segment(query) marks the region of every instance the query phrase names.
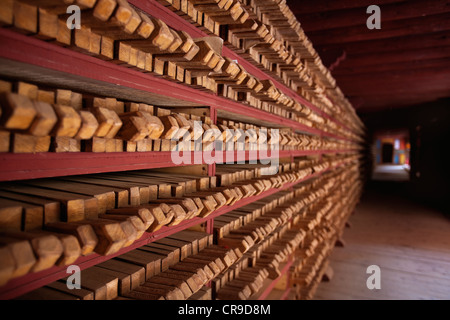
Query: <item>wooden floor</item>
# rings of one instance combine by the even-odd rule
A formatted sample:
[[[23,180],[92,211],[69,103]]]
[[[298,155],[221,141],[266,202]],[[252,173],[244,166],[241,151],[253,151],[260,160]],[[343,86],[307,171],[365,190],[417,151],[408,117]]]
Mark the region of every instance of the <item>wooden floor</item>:
[[[369,183],[355,214],[350,219],[351,228],[346,228],[344,235],[345,247],[336,247],[331,256],[330,264],[334,272],[332,282],[321,282],[316,293],[315,299],[339,300],[360,299],[450,299],[450,219],[438,211],[429,208],[415,202],[404,195],[405,183],[395,182],[377,182]],[[368,265],[378,265],[381,270],[381,290],[369,290],[366,285],[367,278],[371,275],[366,273]]]
[[[374,169],[372,176],[372,180],[381,181],[387,180],[392,181],[402,181],[404,182],[409,180],[409,173],[404,165],[396,165],[385,164],[381,165],[377,165]]]

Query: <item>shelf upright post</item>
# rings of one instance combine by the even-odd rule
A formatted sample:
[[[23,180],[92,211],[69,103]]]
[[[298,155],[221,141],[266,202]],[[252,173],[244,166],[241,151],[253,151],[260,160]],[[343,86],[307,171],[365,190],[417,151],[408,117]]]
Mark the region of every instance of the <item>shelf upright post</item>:
[[[319,162],[322,163],[323,157],[323,152],[319,152]],[[322,133],[319,134],[319,135],[319,136],[322,141],[323,137]]]
[[[210,116],[212,123],[216,125],[217,123],[217,111],[216,106],[211,105],[210,108]],[[214,223],[214,219],[212,218],[213,219],[208,219],[206,222],[206,232],[210,234],[213,234]],[[208,165],[208,176],[215,176],[216,170],[216,165],[217,164],[213,163]]]
[[[290,161],[292,165],[294,162],[295,157],[293,153],[290,153]],[[294,186],[291,186],[289,189],[289,191],[294,191]]]
[[[214,125],[217,125],[217,111],[216,106],[211,105],[209,108],[210,108],[210,116],[211,120]],[[209,165],[208,166],[208,176],[214,176],[216,171],[216,164],[214,163]],[[212,151],[215,152],[215,151],[216,150]]]

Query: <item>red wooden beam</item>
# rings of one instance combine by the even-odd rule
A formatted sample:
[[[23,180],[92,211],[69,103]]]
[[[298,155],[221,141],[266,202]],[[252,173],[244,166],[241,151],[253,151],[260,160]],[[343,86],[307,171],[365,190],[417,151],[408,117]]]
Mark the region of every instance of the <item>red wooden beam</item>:
[[[390,63],[384,63],[380,65],[372,65],[353,67],[352,66],[344,67],[340,66],[340,67],[333,70],[333,76],[336,78],[347,75],[351,76],[363,74],[370,74],[374,75],[378,73],[399,72],[414,70],[420,71],[421,70],[425,70],[431,68],[436,68],[444,70],[448,70],[450,67],[450,59],[446,57],[442,58],[414,61],[409,61]]]
[[[374,96],[372,97],[360,96],[356,97],[361,103],[357,105],[357,109],[358,113],[377,110],[388,109],[393,108],[391,109],[403,108],[430,102],[436,101],[440,99],[447,98],[449,95],[448,90],[447,92],[443,92],[439,94],[439,93],[416,95],[409,97],[408,96],[399,98],[394,95],[390,95],[386,94],[381,97]],[[350,99],[355,99],[355,96]]]
[[[388,82],[380,79],[375,79],[371,82],[368,82],[355,85],[352,90],[352,82],[343,82],[342,89],[348,91],[348,96],[354,96],[359,94],[374,95],[380,95],[389,94],[393,95],[409,94],[413,95],[416,90],[419,92],[423,93],[427,91],[434,92],[448,91],[448,86],[444,85],[446,80],[448,84],[450,75],[441,75],[418,78],[408,81],[404,81],[400,80],[396,81],[392,80]],[[422,86],[417,82],[423,82]]]
[[[393,63],[400,63],[438,59],[446,59],[450,58],[450,46],[441,46],[437,47],[412,50],[393,51],[371,54],[365,54],[353,55],[349,53],[347,59],[339,66],[345,67],[349,66],[354,68],[363,66],[388,64]]]
[[[378,129],[374,134],[374,139],[390,138],[393,139],[402,139],[409,138],[410,134],[409,129],[407,128],[399,128],[397,129]]]
[[[352,97],[352,99],[357,99],[361,102],[357,106],[357,112],[359,113],[365,110],[379,110],[384,108],[387,109],[392,109],[408,107],[436,101],[440,99],[444,99],[448,97],[448,95],[429,95],[427,96],[417,96],[409,98],[398,99],[378,98],[371,99],[363,96],[359,97],[359,96]]]
[[[372,98],[366,97],[358,97],[362,102],[357,108],[358,113],[363,112],[374,110],[389,109],[395,109],[408,107],[422,104],[437,101],[437,100],[446,98],[448,96],[443,94],[441,95],[433,94],[435,95],[430,95],[414,96],[409,98],[397,99],[390,99],[387,97],[376,97]]]
[[[344,43],[333,43],[315,46],[316,49],[321,56],[330,52],[346,50],[349,53],[353,55],[358,54],[371,54],[381,52],[401,50],[401,51],[427,48],[434,47],[450,46],[450,34],[447,30],[440,32],[435,32],[426,34],[414,35],[408,35],[391,38],[375,40]]]
[[[400,85],[404,82],[406,83],[426,77],[433,76],[439,77],[441,75],[445,75],[450,74],[450,66],[445,67],[443,66],[438,66],[426,68],[416,69],[412,67],[410,70],[384,71],[379,72],[375,71],[367,73],[360,73],[341,75],[335,77],[341,82],[350,82],[353,80],[354,82],[361,81],[367,83],[372,83],[374,79],[383,78],[387,84],[393,81],[398,82],[396,81],[401,80]],[[425,88],[428,86],[425,84]],[[449,58],[450,61],[450,55]]]
[[[287,288],[281,297],[280,300],[286,300],[289,295],[292,288],[288,287],[290,288]]]
[[[380,6],[383,5],[399,2],[405,2],[408,0],[379,0],[375,1],[371,0],[341,0],[337,1],[333,0],[321,0],[309,1],[287,0],[287,4],[293,13],[296,14],[317,13],[329,11],[341,10],[355,8],[366,8],[371,5],[376,4]]]
[[[401,101],[413,101],[419,99],[427,99],[431,97],[448,97],[450,93],[449,88],[439,88],[435,89],[431,88],[414,88],[414,90],[410,90],[408,94],[405,94],[405,90],[395,89],[390,91],[386,90],[385,92],[375,92],[371,91],[361,92],[357,96],[370,102],[387,101],[391,100],[395,104]],[[356,97],[356,95],[350,96],[350,100]]]
[[[24,154],[4,153],[0,154],[0,181],[5,181],[74,175],[121,171],[148,169],[177,166],[172,161],[171,152],[139,152],[129,153],[125,152],[117,153],[93,153],[89,152],[71,153],[49,153]],[[198,152],[191,154],[192,165],[194,163],[194,159],[198,158]]]
[[[369,16],[366,12],[367,6],[349,9],[305,14],[300,11],[295,13],[303,28],[308,32],[355,26],[366,26],[366,22]],[[426,15],[432,15],[450,12],[450,5],[447,0],[430,0],[426,1],[420,0],[411,1],[381,5],[379,5],[381,12],[381,20],[382,26],[387,22],[415,18],[421,18]],[[373,4],[377,4],[375,1]]]
[[[384,107],[389,108],[396,108],[407,107],[436,101],[440,99],[444,99],[449,97],[448,91],[446,92],[429,94],[427,95],[417,95],[409,97],[401,98],[393,98],[389,99],[388,96],[378,97],[371,98],[362,96],[361,98],[365,101],[358,110],[359,111],[365,108],[380,108]]]
[[[384,39],[409,35],[419,35],[450,30],[450,13],[443,13],[419,18],[415,18],[393,21],[381,22],[381,29],[368,30],[366,24],[356,26],[325,30],[323,31],[310,32],[306,29],[304,30],[315,46],[321,46],[327,44],[342,44],[348,42],[366,41],[378,39]]]
[[[173,163],[171,152],[139,152],[129,153],[125,152],[119,153],[92,153],[88,152],[72,153],[49,153],[24,154],[4,153],[0,153],[0,181],[6,181],[75,175],[147,169],[179,166]],[[279,150],[277,155],[281,158],[295,156],[318,155],[322,153],[347,153],[355,152],[352,150]],[[246,161],[275,158],[275,154],[271,151],[266,154],[255,153],[246,151],[242,153]],[[237,151],[233,151],[221,152],[217,151],[218,155],[217,159],[238,159]],[[202,164],[206,164],[200,152],[192,152],[190,156],[191,162],[179,164],[181,165],[197,164],[194,159],[202,159]]]
[[[347,58],[347,54],[346,51],[343,51],[342,55],[341,55],[329,66],[329,70],[332,72],[335,69]]]
[[[448,83],[450,83],[450,74],[427,74],[420,76],[418,75],[411,79],[406,78],[392,79],[384,79],[380,77],[374,77],[369,81],[363,81],[362,78],[360,82],[353,80],[349,80],[343,79],[341,82],[342,89],[349,95],[356,95],[361,92],[386,93],[392,92],[407,94],[414,93],[414,90],[423,88],[427,88],[431,90],[441,90],[449,89]]]
[[[361,108],[380,107],[401,107],[415,105],[426,102],[431,102],[440,99],[450,97],[450,92],[448,88],[443,88],[423,90],[412,88],[408,90],[408,89],[393,91],[388,91],[375,93],[371,92],[361,92],[350,96],[349,99],[353,101],[359,101],[358,108],[358,112]]]

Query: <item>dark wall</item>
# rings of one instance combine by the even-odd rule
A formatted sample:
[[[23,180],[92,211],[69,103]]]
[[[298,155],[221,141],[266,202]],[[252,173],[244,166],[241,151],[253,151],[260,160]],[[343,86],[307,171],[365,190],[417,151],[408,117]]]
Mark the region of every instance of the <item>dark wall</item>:
[[[375,131],[383,129],[389,130],[402,129],[408,129],[410,133],[411,149],[410,157],[411,173],[411,181],[408,189],[409,195],[426,202],[448,213],[450,212],[450,106],[450,99],[445,99],[432,103],[406,108],[396,108],[382,111],[361,113],[359,115],[368,128],[368,141],[373,141],[372,137]]]

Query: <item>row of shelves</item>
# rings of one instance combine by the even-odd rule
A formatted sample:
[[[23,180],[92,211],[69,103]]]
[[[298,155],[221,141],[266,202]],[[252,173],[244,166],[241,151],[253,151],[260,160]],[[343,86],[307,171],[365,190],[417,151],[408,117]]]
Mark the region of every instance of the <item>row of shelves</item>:
[[[279,158],[291,163],[295,157],[313,156],[318,157],[335,154],[357,154],[360,141],[355,131],[330,115],[288,87],[273,73],[266,70],[248,57],[239,53],[230,46],[223,46],[222,55],[237,62],[253,76],[263,80],[269,80],[284,94],[305,106],[320,117],[332,122],[332,126],[321,129],[315,125],[308,125],[218,95],[213,93],[166,79],[154,73],[147,73],[99,59],[31,36],[18,33],[13,29],[0,28],[0,75],[7,78],[18,79],[48,86],[69,89],[98,95],[107,93],[115,98],[173,108],[201,108],[206,110],[215,125],[218,117],[274,128],[290,128],[294,132],[351,142],[355,149],[313,150],[281,150],[261,152],[243,151],[212,151],[212,159],[233,159],[235,163],[241,161],[254,161]],[[174,164],[172,151],[155,152],[124,152],[96,153],[92,152],[23,154],[5,153],[0,154],[0,181],[9,181],[75,175],[173,167],[195,164],[202,165],[203,175],[214,176],[215,164],[223,163],[219,161],[210,163],[204,159],[202,152],[189,152],[190,163]],[[94,254],[80,257],[75,263],[83,270],[178,232],[201,224],[205,225],[208,233],[213,234],[214,219],[229,212],[270,196],[282,190],[289,190],[296,185],[339,167],[344,163],[310,175],[300,180],[239,201],[233,205],[223,207],[204,218],[195,217],[170,227],[163,227],[156,232],[146,233],[132,244],[111,255],[105,256]],[[13,299],[21,295],[67,276],[66,269],[62,267],[52,267],[46,270],[13,279],[0,289],[0,299]],[[205,31],[154,0],[128,0],[131,4],[152,16],[162,20],[173,29],[186,32],[195,39],[210,35]],[[267,299],[275,286],[287,275],[293,262],[289,259],[282,269],[280,277],[272,281],[267,281],[265,288],[258,299]],[[291,289],[286,288],[281,298],[287,298]],[[342,135],[328,132],[329,128],[337,129]]]
[[[345,124],[320,109],[312,103],[308,101],[281,82],[281,79],[275,76],[270,75],[268,71],[261,66],[258,66],[254,60],[250,58],[244,58],[241,54],[234,51],[227,46],[224,46],[223,51],[223,55],[237,61],[241,65],[249,72],[260,79],[263,80],[267,79],[272,81],[279,90],[303,104],[319,115],[334,122],[346,130],[355,133],[352,129],[348,128]],[[210,35],[192,24],[186,19],[181,18],[179,15],[162,4],[153,0],[149,1],[135,0],[130,0],[130,3],[138,8],[163,20],[170,26],[176,29],[186,31],[193,37],[204,37]]]
[[[206,92],[197,90],[150,74],[141,72],[92,57],[5,29],[0,29],[0,40],[2,47],[0,54],[0,75],[19,78],[39,83],[44,81],[48,85],[53,85],[88,92],[109,92],[118,98],[139,100],[143,102],[165,106],[190,106],[195,107],[208,106],[216,110],[218,116],[244,119],[253,123],[277,127],[289,127],[296,131],[308,133],[348,141],[352,141],[347,138],[319,130],[280,116]]]
[[[83,256],[77,259],[74,264],[80,267],[81,270],[91,267],[152,242],[169,236],[178,232],[200,224],[206,224],[206,230],[211,234],[215,218],[229,212],[270,196],[280,191],[289,190],[293,187],[298,184],[319,176],[336,168],[343,166],[345,162],[338,164],[332,168],[325,169],[311,174],[297,181],[283,185],[282,187],[268,190],[258,195],[242,199],[230,206],[225,206],[217,210],[208,216],[203,218],[196,217],[182,222],[175,226],[165,226],[153,233],[145,232],[143,236],[128,247],[124,248],[113,254],[104,256],[94,253],[87,256]],[[12,299],[25,293],[41,287],[49,283],[67,276],[66,268],[54,266],[48,269],[38,272],[28,274],[19,278],[10,280],[6,285],[0,288],[0,299]]]

